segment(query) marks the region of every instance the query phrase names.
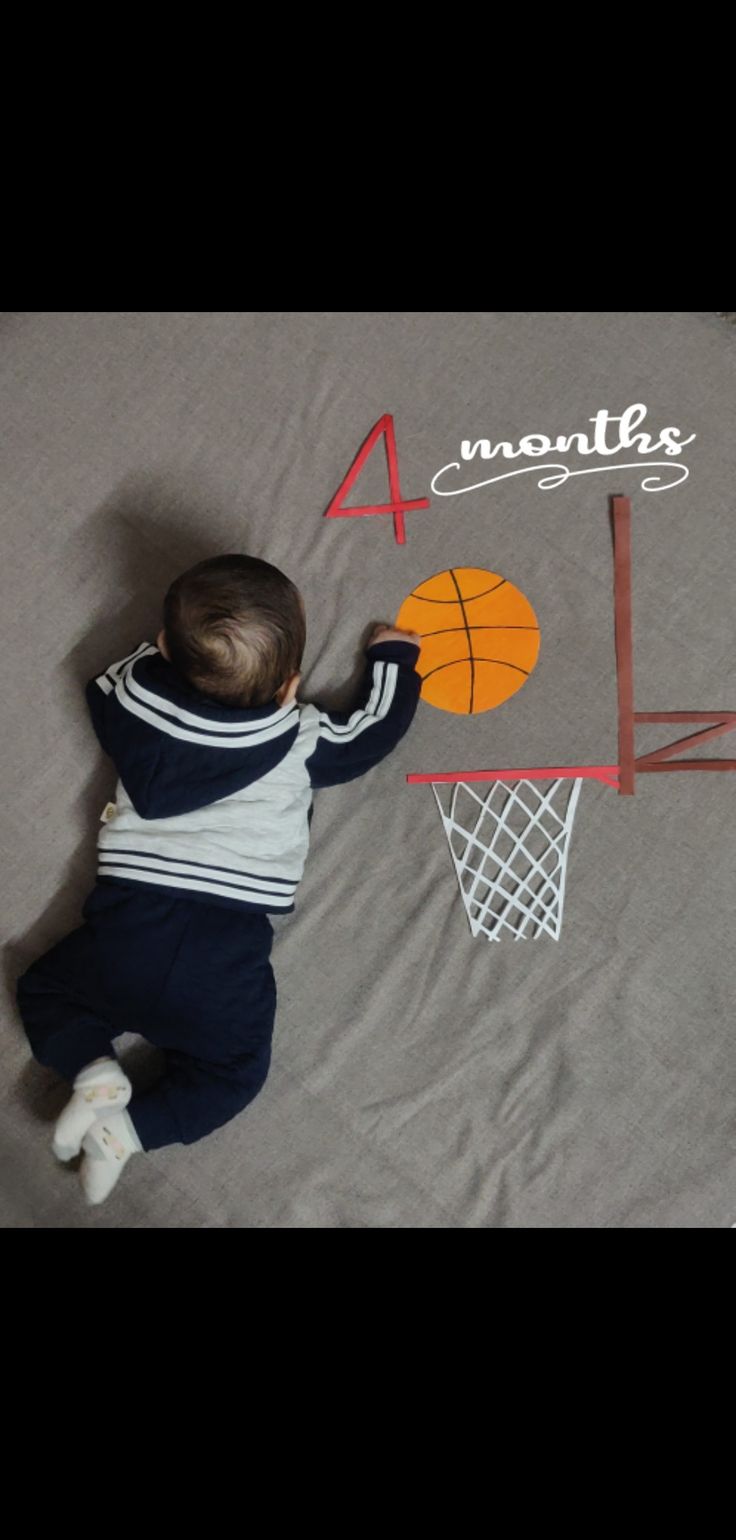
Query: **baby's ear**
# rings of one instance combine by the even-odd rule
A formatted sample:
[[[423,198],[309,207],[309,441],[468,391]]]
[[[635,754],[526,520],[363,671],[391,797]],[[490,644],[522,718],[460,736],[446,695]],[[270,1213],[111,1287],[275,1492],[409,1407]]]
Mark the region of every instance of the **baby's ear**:
[[[276,693],[275,698],[279,705],[290,704],[295,698],[301,677],[301,673],[295,673],[284,683]]]

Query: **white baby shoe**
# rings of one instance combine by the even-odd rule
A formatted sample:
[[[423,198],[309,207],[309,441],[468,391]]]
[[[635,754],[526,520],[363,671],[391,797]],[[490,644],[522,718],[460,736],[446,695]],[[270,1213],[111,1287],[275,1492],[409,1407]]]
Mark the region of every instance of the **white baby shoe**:
[[[60,1161],[69,1161],[79,1154],[86,1133],[100,1116],[120,1111],[127,1106],[132,1094],[132,1086],[116,1058],[104,1058],[89,1064],[79,1073],[74,1082],[73,1094],[56,1123],[52,1145],[54,1153]]]

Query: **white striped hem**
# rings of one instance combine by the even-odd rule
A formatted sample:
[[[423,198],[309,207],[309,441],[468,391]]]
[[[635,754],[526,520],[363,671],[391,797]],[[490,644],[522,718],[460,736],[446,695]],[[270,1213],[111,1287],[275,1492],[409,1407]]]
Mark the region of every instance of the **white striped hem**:
[[[173,881],[171,875],[152,870],[101,863],[98,867],[98,877],[115,876],[130,881],[144,882],[163,887],[220,895],[225,897],[267,904],[269,908],[290,908],[293,902],[294,893],[277,894],[238,884],[199,880],[181,874]]]
[[[210,867],[204,862],[195,862],[182,857],[178,859],[161,855],[153,850],[150,855],[124,850],[103,843],[98,846],[100,860],[112,860],[119,866],[143,867],[159,871],[163,862],[166,870],[178,875],[193,876],[227,882],[236,886],[244,886],[267,891],[277,890],[293,896],[297,886],[295,881],[270,877],[266,874],[242,873],[233,868],[225,868],[216,864]]]

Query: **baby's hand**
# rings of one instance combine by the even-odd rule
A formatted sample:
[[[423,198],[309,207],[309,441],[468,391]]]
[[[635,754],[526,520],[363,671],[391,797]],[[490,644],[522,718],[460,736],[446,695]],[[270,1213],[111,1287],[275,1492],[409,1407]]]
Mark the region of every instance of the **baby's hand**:
[[[410,642],[420,646],[421,642],[420,636],[414,632],[399,630],[386,625],[379,625],[374,630],[366,646],[368,647],[380,641],[389,641],[393,640]]]

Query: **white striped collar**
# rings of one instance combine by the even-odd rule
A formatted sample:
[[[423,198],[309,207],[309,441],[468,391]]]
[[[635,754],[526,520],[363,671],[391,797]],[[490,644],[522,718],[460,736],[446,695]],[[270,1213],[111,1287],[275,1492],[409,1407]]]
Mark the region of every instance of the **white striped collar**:
[[[115,696],[125,709],[172,735],[194,741],[204,741],[224,747],[242,747],[264,742],[293,729],[297,724],[299,709],[295,701],[270,710],[259,707],[252,710],[237,708],[218,707],[214,702],[209,716],[189,710],[168,696],[149,690],[136,676],[137,672],[145,672],[149,659],[164,658],[157,648],[143,642],[135,653],[113,665],[97,681],[107,691],[111,689],[110,681],[115,680]],[[175,694],[177,676],[172,668],[168,682]]]

